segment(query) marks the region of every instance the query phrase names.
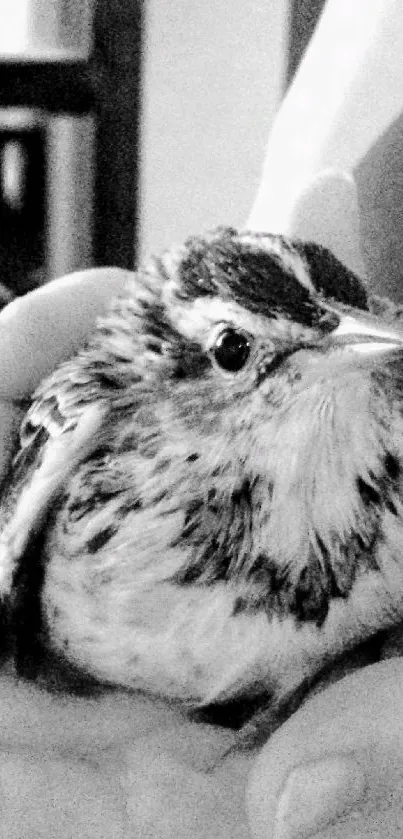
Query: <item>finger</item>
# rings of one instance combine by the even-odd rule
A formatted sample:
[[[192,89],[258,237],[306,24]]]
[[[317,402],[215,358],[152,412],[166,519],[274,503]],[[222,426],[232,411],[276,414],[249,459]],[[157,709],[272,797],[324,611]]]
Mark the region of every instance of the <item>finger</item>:
[[[245,773],[227,771],[215,775],[210,772],[215,755],[228,747],[227,732],[209,726],[189,722],[171,706],[157,700],[115,692],[91,699],[47,694],[34,686],[3,676],[0,682],[0,736],[3,758],[0,762],[0,791],[3,823],[14,825],[15,835],[23,836],[21,810],[32,808],[32,826],[44,818],[44,836],[54,836],[55,819],[63,816],[66,794],[71,803],[66,808],[75,830],[82,827],[80,819],[84,794],[95,807],[103,787],[111,780],[111,793],[117,786],[121,786],[127,816],[132,825],[133,835],[205,839],[214,835],[227,839],[246,836],[244,801]],[[88,836],[106,835],[111,823],[111,808],[105,799],[103,807],[103,827],[100,833],[98,824]],[[48,815],[49,798],[55,803],[52,817]],[[63,819],[59,836],[65,836]],[[67,776],[67,786],[63,784],[63,770]],[[25,776],[35,774],[32,784]],[[48,770],[52,775],[52,783],[47,782]]]
[[[314,177],[300,194],[297,199],[290,218],[290,234],[305,241],[312,241],[330,249],[341,262],[360,276],[365,276],[365,271],[360,242],[360,220],[357,190],[353,177],[346,173],[328,169]]]
[[[86,762],[48,757],[46,761],[29,756],[7,754],[3,751],[0,757],[1,836],[10,839],[31,839],[36,836],[42,839],[69,839],[73,836],[79,836],[83,839],[122,839],[126,835],[125,826],[124,798],[116,780]]]
[[[46,752],[68,751],[78,755],[115,747],[126,747],[139,740],[151,742],[152,738],[172,756],[184,762],[195,771],[208,771],[235,740],[233,735],[225,730],[206,725],[192,723],[176,710],[164,702],[137,695],[133,696],[113,691],[95,698],[85,698],[47,693],[34,685],[15,680],[11,675],[2,674],[0,682],[0,740],[2,747],[11,750],[28,750]]]
[[[401,699],[403,688],[403,659],[393,659],[355,672],[311,699],[274,735],[262,751],[251,773],[247,798],[248,813],[253,835],[259,839],[304,839],[309,836],[343,839],[363,839],[368,836],[389,839],[401,837],[403,826],[403,810],[401,799],[403,784],[403,720],[401,712]]]
[[[121,293],[131,273],[118,268],[98,268],[75,273],[49,283],[22,297],[15,300],[0,312],[0,397],[7,400],[28,397],[42,379],[60,362],[77,350],[93,327],[97,317],[104,311],[112,297]]]

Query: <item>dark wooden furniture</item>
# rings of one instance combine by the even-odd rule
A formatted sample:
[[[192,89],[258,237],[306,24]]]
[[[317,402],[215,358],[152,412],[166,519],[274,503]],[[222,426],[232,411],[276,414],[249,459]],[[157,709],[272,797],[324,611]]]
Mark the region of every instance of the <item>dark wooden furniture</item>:
[[[326,0],[289,0],[290,4],[290,21],[289,34],[288,55],[286,75],[286,83],[289,84],[293,77],[313,33],[320,15],[325,4]]]
[[[135,266],[138,207],[138,168],[139,154],[141,43],[143,12],[141,0],[96,0],[93,20],[92,49],[88,60],[38,60],[0,59],[0,109],[9,106],[22,106],[42,109],[51,114],[93,114],[95,118],[94,193],[92,212],[92,252],[94,265],[112,264],[129,268]]]

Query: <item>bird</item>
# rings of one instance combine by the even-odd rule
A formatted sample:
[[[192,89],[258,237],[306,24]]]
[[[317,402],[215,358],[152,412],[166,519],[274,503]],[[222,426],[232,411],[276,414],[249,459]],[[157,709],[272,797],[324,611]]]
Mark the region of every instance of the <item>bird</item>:
[[[57,368],[36,390],[21,426],[19,443],[0,504],[0,647],[14,656],[18,673],[33,678],[38,661],[57,661],[91,683],[136,691],[177,704],[191,714],[211,714],[223,724],[242,729],[262,707],[271,730],[319,674],[349,652],[400,625],[403,614],[403,307],[371,294],[365,283],[322,246],[274,234],[220,227],[151,258],[132,275],[124,292],[114,301],[80,351]]]

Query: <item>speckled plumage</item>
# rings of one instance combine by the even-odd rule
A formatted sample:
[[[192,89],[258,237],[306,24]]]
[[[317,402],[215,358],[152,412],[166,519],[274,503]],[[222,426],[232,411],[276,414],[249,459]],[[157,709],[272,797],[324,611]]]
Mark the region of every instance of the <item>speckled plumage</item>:
[[[18,661],[28,670],[37,649],[50,648],[78,670],[100,681],[183,701],[189,708],[204,708],[265,695],[275,719],[284,705],[328,663],[403,617],[403,514],[401,472],[403,463],[403,331],[399,331],[399,310],[388,302],[370,297],[361,281],[318,246],[267,235],[221,229],[163,255],[135,274],[124,296],[116,301],[80,354],[61,366],[38,388],[21,430],[21,443],[3,500],[0,545],[0,595]],[[215,355],[218,340],[227,328],[247,337],[248,360],[237,373],[221,369]],[[383,348],[366,354],[355,352],[360,341],[338,335],[338,327],[353,316],[368,331],[389,327]]]

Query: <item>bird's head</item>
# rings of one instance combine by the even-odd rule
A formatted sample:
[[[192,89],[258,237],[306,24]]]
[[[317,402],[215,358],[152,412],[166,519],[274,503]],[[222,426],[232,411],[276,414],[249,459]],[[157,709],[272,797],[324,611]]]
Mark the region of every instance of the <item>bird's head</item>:
[[[191,239],[182,247],[168,253],[138,274],[131,298],[118,304],[127,324],[136,319],[136,330],[126,329],[126,356],[134,355],[131,341],[135,340],[136,373],[151,396],[154,421],[163,432],[165,460],[170,449],[186,471],[184,504],[187,512],[182,536],[194,545],[180,577],[184,583],[238,577],[248,581],[249,601],[256,604],[268,589],[285,591],[281,581],[289,572],[295,586],[309,567],[314,569],[305,580],[306,601],[300,612],[319,621],[326,611],[329,590],[344,595],[351,585],[359,556],[368,554],[380,521],[379,505],[386,505],[398,478],[403,449],[402,390],[403,329],[372,314],[370,298],[364,284],[324,248],[273,235],[220,229],[209,236]],[[321,583],[315,588],[316,575],[327,572],[325,603]],[[112,317],[107,326],[112,343],[115,339]],[[118,349],[122,356],[122,334]]]

